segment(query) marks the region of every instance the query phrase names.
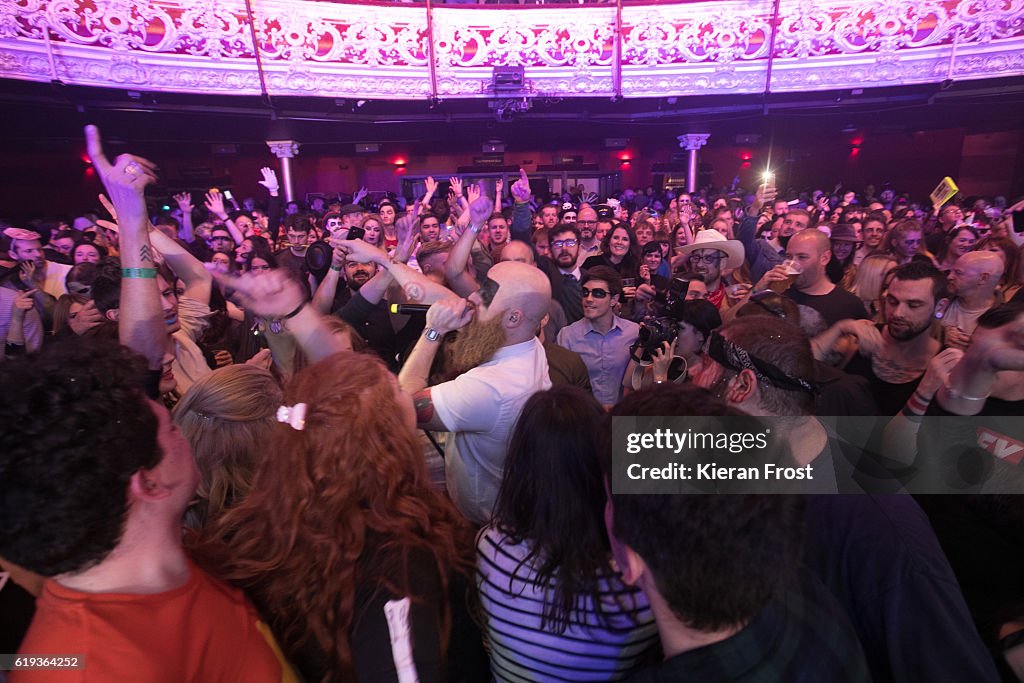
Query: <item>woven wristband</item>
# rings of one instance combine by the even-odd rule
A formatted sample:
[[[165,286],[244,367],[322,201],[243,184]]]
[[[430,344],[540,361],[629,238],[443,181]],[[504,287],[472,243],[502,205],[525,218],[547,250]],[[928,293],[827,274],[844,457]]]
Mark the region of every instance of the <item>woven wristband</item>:
[[[155,279],[157,274],[157,269],[153,268],[122,268],[121,272],[122,278],[133,279]]]

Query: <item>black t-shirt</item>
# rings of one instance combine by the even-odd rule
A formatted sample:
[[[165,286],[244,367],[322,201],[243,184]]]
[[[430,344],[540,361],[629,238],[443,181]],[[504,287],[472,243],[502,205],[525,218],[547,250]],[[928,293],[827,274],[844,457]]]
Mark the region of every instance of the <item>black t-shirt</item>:
[[[871,680],[862,648],[842,609],[815,577],[802,570],[790,586],[778,593],[750,622],[729,638],[676,655],[627,679],[631,683],[713,683],[731,681],[826,681],[863,682]]]
[[[799,291],[792,287],[784,293],[798,304],[805,305],[819,312],[830,327],[840,320],[849,319],[864,319],[868,317],[863,303],[860,298],[837,286],[826,295],[810,295]]]
[[[397,372],[400,366],[398,359],[418,338],[425,326],[425,316],[411,316],[399,330],[395,329],[395,316],[390,315],[388,302],[382,301],[373,305],[357,292],[341,308],[336,310],[335,314],[354,328],[367,343],[371,349],[385,361],[391,370]]]
[[[806,562],[845,608],[863,645],[874,681],[924,680],[989,681],[995,679],[995,667],[975,628],[951,567],[923,511],[909,495],[819,495],[807,497],[807,521]],[[907,647],[907,634],[912,634],[919,647]]]

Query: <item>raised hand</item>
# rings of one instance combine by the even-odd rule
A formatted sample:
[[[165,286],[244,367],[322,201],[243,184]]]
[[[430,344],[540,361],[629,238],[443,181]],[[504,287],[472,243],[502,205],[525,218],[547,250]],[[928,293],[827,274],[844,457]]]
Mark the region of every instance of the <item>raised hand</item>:
[[[333,249],[332,254],[332,268],[342,268],[345,261],[345,252],[340,246],[345,240],[333,236],[328,238],[328,242]]]
[[[463,195],[463,185],[462,180],[456,177],[452,177],[449,179],[451,190],[454,194],[456,198],[461,198]]]
[[[471,224],[479,226],[484,224],[493,212],[493,203],[486,196],[481,185],[477,185],[477,198],[470,203]]]
[[[394,260],[401,263],[407,263],[411,257],[420,241],[420,235],[418,231],[412,230],[407,230],[400,237],[394,252]]]
[[[205,206],[209,212],[213,214],[222,220],[226,220],[228,216],[224,204],[224,197],[218,190],[214,189],[206,193],[205,198]]]
[[[598,194],[591,192],[584,192],[581,196],[581,201],[590,204],[594,204],[598,199]]]
[[[522,203],[526,203],[530,201],[532,194],[530,187],[529,179],[525,170],[520,168],[520,178],[511,186],[511,192],[515,201]]]
[[[428,176],[425,181],[426,193],[423,199],[424,203],[427,203],[432,198],[436,191],[437,187],[437,183],[432,176]]]
[[[112,164],[104,154],[99,130],[96,126],[90,125],[85,127],[87,151],[95,169],[111,199],[108,209],[115,218],[119,215],[130,214],[133,223],[140,220],[144,229],[146,222],[146,209],[144,197],[145,187],[156,181],[156,166],[150,161],[141,157],[127,154],[119,155]]]
[[[467,189],[466,193],[468,202],[470,206],[481,196],[481,187],[477,184],[470,184]]]
[[[380,249],[360,239],[354,240],[341,240],[333,242],[332,246],[342,251],[346,256],[350,260],[361,263],[367,263],[371,262],[378,263],[387,259],[387,255]]]
[[[502,178],[496,178],[495,183],[496,197],[501,198],[504,187],[504,182]]]
[[[247,273],[237,276],[225,274],[215,271],[211,273],[215,280],[224,287],[234,289],[242,307],[256,315],[267,318],[281,318],[290,314],[299,309],[307,298],[304,288],[288,274],[287,270],[282,268],[259,274]]]
[[[761,183],[758,187],[754,194],[754,203],[746,213],[750,216],[757,216],[765,207],[773,202],[778,195],[778,191],[774,186],[767,183]]]
[[[183,192],[173,195],[173,198],[176,202],[183,213],[188,213],[192,211],[193,207],[191,195],[189,192]]]
[[[271,195],[276,195],[279,191],[279,183],[275,171],[269,167],[263,167],[261,170],[263,180],[257,182],[267,188]]]
[[[112,218],[112,219],[116,224],[117,218],[117,214],[116,210],[113,205],[110,201],[105,194],[101,193],[98,195],[98,199],[103,206],[107,211]]]
[[[364,186],[359,189],[359,190],[353,197],[352,204],[358,204],[361,200],[367,196],[368,192],[367,188]]]
[[[456,232],[460,236],[470,224],[471,214],[468,208],[468,204],[460,206],[456,216],[455,223]],[[465,203],[466,201],[465,197],[460,197],[460,202]]]

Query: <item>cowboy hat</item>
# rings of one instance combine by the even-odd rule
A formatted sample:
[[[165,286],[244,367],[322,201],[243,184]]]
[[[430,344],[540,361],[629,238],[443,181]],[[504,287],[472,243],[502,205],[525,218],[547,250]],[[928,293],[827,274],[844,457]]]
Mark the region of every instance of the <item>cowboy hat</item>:
[[[693,242],[678,249],[681,254],[688,256],[694,251],[700,249],[717,249],[727,254],[728,260],[722,267],[726,269],[736,269],[743,265],[745,258],[745,252],[742,242],[735,240],[729,240],[719,231],[712,229],[706,229],[697,233]]]

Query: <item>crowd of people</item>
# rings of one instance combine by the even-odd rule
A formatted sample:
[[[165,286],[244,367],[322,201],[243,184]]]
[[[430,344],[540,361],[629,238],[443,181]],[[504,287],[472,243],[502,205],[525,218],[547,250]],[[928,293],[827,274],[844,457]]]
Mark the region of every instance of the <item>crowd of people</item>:
[[[12,616],[0,633],[0,650],[36,657],[82,657],[83,669],[12,670],[7,680],[288,681],[794,681],[1024,680],[1024,201],[958,197],[934,207],[891,190],[782,192],[766,180],[747,191],[630,190],[599,198],[578,187],[556,198],[534,196],[527,172],[490,197],[483,185],[427,178],[425,195],[368,201],[363,189],[339,200],[285,201],[274,170],[262,169],[266,197],[235,200],[220,191],[175,194],[173,211],[152,211],[144,194],[159,172],[151,161],[129,154],[107,159],[97,128],[86,128],[87,148],[104,187],[104,214],[0,226],[0,387],[0,610]],[[789,460],[827,474],[792,495],[623,495],[611,486],[615,417],[773,417]],[[897,493],[857,488],[843,462],[884,468]],[[864,443],[850,443],[819,418],[875,418]]]

